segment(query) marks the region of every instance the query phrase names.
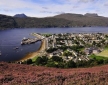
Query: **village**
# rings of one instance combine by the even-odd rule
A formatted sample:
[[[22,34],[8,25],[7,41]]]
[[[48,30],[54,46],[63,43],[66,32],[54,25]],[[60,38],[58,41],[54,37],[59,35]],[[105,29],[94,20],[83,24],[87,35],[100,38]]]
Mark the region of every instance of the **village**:
[[[103,50],[108,43],[108,35],[103,33],[63,33],[65,34],[62,33],[58,34],[40,34],[45,37],[47,45],[46,43],[46,49],[45,49],[47,56],[49,56],[50,59],[53,56],[58,56],[60,57],[65,61],[73,60],[75,62],[84,60],[86,61],[90,60],[89,56],[92,54],[97,54],[103,51]]]

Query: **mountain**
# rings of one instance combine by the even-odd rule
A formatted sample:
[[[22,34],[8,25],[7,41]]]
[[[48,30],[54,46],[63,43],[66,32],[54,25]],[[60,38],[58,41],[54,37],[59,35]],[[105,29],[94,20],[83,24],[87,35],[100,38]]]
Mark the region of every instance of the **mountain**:
[[[68,27],[84,27],[99,26],[108,26],[108,18],[106,17],[99,16],[96,14],[88,14],[88,13],[84,15],[78,14],[64,13],[66,14],[62,14],[51,17],[40,18],[32,17],[28,17],[24,14],[18,14],[13,17],[4,15],[0,15],[0,29],[3,28],[46,28],[57,27],[61,28]]]
[[[35,18],[30,17],[26,18],[14,18],[17,23],[19,27],[24,28],[45,28],[58,27],[68,27],[68,24],[71,22],[68,20],[62,19],[52,18],[54,17],[48,18]]]
[[[83,15],[79,14],[75,14],[65,13],[66,14],[62,14],[54,16],[55,18],[59,18],[64,19],[75,22],[75,21],[82,22],[82,26],[88,26],[86,27],[91,26],[108,26],[108,18],[106,17],[99,16],[96,14],[87,14]],[[91,17],[90,18],[90,16],[91,16]]]
[[[18,84],[23,85],[108,85],[108,65],[99,66],[86,68],[74,68],[66,69],[54,68],[38,66],[34,66],[21,64],[14,64],[10,63],[0,62],[0,85],[20,85]]]
[[[15,15],[14,16],[14,17],[25,18],[26,18],[28,17],[24,14],[17,14]]]

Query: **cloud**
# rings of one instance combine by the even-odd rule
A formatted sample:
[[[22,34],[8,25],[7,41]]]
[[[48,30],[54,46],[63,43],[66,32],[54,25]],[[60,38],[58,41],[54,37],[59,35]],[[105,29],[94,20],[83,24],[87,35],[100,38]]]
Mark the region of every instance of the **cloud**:
[[[8,12],[12,12],[12,10],[7,9],[3,9],[3,11]]]
[[[41,7],[44,9],[49,9],[46,7]]]
[[[108,5],[108,3],[106,3],[103,5],[107,7]]]
[[[40,13],[53,13],[50,11],[40,11]]]
[[[30,16],[37,17],[39,17],[52,16],[56,14],[67,13],[73,13],[84,14],[88,12],[93,13],[93,12],[96,13],[100,14],[104,16],[107,16],[108,14],[107,7],[105,6],[108,6],[108,0],[0,0],[0,10],[1,8],[0,13],[1,13],[13,15],[17,13],[24,13]]]
[[[90,2],[94,2],[96,0],[79,0],[79,2],[87,3]]]

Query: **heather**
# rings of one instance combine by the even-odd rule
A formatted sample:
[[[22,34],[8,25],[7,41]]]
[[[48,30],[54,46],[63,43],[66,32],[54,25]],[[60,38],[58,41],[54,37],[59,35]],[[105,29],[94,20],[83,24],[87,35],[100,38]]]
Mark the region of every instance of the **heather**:
[[[74,69],[76,68],[67,69],[51,68],[47,67],[37,66],[15,64],[10,63],[0,62],[0,85],[108,85],[108,65],[99,66],[87,68],[78,68]]]

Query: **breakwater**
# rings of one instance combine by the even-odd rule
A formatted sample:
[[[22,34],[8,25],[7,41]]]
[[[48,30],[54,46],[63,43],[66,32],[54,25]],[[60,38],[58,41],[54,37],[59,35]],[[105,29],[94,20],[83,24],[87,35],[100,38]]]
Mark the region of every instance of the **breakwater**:
[[[21,41],[21,45],[31,44],[36,42],[39,41],[40,41],[40,39],[34,38],[35,39],[29,38],[25,38]]]

